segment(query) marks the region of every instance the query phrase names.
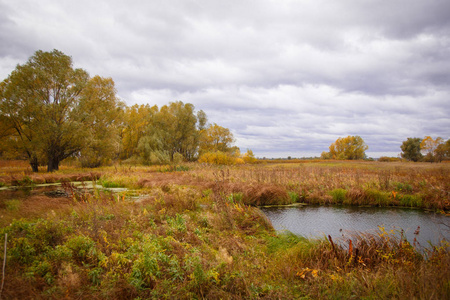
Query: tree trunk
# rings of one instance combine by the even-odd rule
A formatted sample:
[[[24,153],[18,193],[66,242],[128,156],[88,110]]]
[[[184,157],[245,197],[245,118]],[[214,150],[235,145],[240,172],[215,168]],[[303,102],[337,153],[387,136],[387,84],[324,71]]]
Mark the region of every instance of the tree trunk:
[[[47,172],[51,172],[59,170],[59,162],[60,162],[58,158],[54,157],[50,157],[48,161],[47,170]]]
[[[38,165],[39,167],[38,161],[36,157],[32,157],[34,158],[30,158],[30,165],[32,169],[32,172],[38,172]]]

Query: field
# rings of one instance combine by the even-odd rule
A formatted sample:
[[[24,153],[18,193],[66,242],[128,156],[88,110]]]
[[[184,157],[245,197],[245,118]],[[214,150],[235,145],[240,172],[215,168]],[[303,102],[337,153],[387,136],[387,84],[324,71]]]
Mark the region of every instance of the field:
[[[410,243],[382,230],[375,235],[361,234],[343,244],[329,239],[311,240],[288,233],[276,233],[269,222],[256,206],[301,202],[313,205],[348,205],[403,206],[435,210],[448,215],[450,208],[450,164],[356,162],[302,162],[296,161],[222,167],[197,164],[185,164],[177,166],[135,166],[121,165],[96,169],[81,169],[64,164],[58,172],[33,174],[23,162],[0,162],[0,186],[23,186],[23,196],[9,190],[1,192],[0,207],[1,238],[7,234],[7,254],[1,296],[6,299],[146,299],[150,298],[191,299],[297,299],[390,298],[445,299],[450,297],[450,246],[444,241],[424,253],[416,251]],[[126,188],[116,194],[101,189],[75,188],[70,181],[92,181],[110,188]],[[25,187],[62,181],[62,192],[57,194],[36,192]]]

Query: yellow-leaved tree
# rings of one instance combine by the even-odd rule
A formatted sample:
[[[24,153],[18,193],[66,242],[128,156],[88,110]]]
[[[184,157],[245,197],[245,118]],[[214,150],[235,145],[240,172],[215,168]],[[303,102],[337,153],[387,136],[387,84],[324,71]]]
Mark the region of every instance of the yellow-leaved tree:
[[[71,57],[57,50],[51,52],[36,51],[25,64],[17,66],[15,70],[0,84],[0,115],[9,128],[13,129],[15,135],[9,137],[9,142],[19,153],[23,153],[27,158],[33,171],[37,173],[39,165],[46,164],[48,171],[58,170],[61,161],[79,152],[85,144],[86,138],[83,114],[78,108],[83,90],[89,82],[89,74],[83,69],[74,69]]]
[[[341,160],[352,160],[365,159],[366,157],[365,151],[369,148],[368,147],[360,136],[348,136],[346,137],[338,138],[335,142],[330,145],[329,149],[330,151],[328,156],[331,158]],[[324,154],[321,155],[325,156]]]
[[[424,154],[425,155],[423,159],[430,162],[443,160],[442,159],[439,150],[441,149],[440,145],[444,144],[444,140],[440,137],[435,138],[434,140],[431,136],[427,136],[421,141],[420,145],[420,149]]]

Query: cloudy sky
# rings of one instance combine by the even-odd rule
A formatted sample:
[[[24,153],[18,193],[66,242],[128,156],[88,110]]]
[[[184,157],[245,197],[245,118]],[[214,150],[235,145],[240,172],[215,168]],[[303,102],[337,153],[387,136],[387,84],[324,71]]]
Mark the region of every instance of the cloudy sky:
[[[5,79],[17,65],[24,63],[37,50],[49,51],[57,49],[72,57],[75,65],[94,75],[113,78],[119,95],[128,105],[139,104],[162,105],[179,100],[193,104],[207,113],[210,122],[229,128],[236,138],[236,144],[244,152],[250,147],[257,157],[317,156],[339,137],[359,134],[369,146],[368,155],[374,157],[382,155],[398,156],[402,142],[408,137],[440,136],[446,139],[450,138],[450,0],[440,0],[200,0],[196,1],[156,0],[95,0],[0,0],[0,80]]]

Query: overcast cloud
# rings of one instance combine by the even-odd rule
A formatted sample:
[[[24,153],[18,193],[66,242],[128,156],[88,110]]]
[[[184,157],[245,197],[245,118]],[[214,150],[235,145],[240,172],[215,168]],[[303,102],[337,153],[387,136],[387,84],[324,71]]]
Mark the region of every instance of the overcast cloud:
[[[375,157],[382,155],[397,156],[402,142],[408,137],[440,136],[447,140],[450,136],[450,2],[446,0],[272,0],[226,0],[179,1],[163,0],[143,1],[59,0],[0,0],[0,80],[5,79],[18,64],[24,63],[37,50],[49,51],[57,49],[72,57],[75,65],[94,75],[113,78],[119,95],[128,105],[139,104],[161,105],[180,100],[206,112],[210,121],[231,129],[242,152],[249,148],[259,157],[317,156],[339,137],[359,134],[369,146],[368,155]]]

